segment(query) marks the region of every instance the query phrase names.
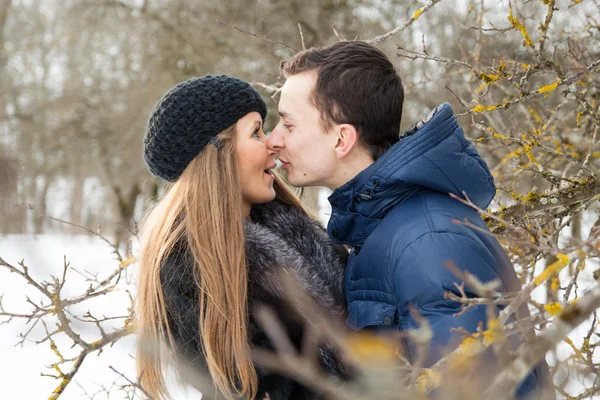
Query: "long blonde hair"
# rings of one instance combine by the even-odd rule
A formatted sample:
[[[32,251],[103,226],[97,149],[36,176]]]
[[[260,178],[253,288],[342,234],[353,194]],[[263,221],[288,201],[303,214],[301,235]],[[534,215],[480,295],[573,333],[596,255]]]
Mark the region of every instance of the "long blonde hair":
[[[185,242],[195,262],[194,275],[198,291],[199,328],[200,342],[211,379],[219,392],[226,398],[255,398],[257,390],[257,376],[250,357],[248,330],[247,273],[241,197],[234,147],[235,130],[233,125],[218,135],[224,146],[219,150],[209,143],[191,162],[180,177],[142,222],[141,233],[140,272],[137,303],[136,326],[138,334],[137,371],[142,387],[154,398],[169,397],[165,380],[166,367],[174,361],[175,345],[168,319],[160,272],[161,266],[178,242]],[[299,200],[281,178],[276,177],[274,187],[279,200],[304,210]],[[164,344],[169,351],[167,356],[159,350]]]

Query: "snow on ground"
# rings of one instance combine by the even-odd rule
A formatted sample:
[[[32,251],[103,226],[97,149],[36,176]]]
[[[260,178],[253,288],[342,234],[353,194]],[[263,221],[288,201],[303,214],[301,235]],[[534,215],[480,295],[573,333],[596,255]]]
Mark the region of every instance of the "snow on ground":
[[[23,258],[35,280],[48,279],[50,275],[61,276],[65,255],[71,267],[81,271],[88,271],[102,277],[111,273],[118,265],[111,253],[111,249],[101,240],[88,236],[42,235],[11,235],[0,238],[0,257],[14,265]],[[42,325],[35,326],[24,345],[15,347],[20,340],[19,335],[31,328],[23,321],[14,321],[0,326],[0,352],[2,359],[0,366],[0,399],[47,399],[60,382],[52,378],[40,376],[41,373],[54,374],[47,366],[57,361],[57,357],[50,348],[49,343],[36,345],[34,342],[47,336]],[[99,357],[96,352],[87,357],[72,383],[68,386],[61,398],[66,400],[92,397],[96,400],[109,399],[103,390],[112,388],[111,399],[126,398],[124,393],[119,393],[117,385],[126,382],[108,367],[113,367],[131,379],[135,378],[135,336],[130,336],[119,340],[112,348],[106,348]],[[3,304],[6,312],[27,313],[33,308],[26,303],[26,296],[36,303],[43,297],[40,293],[16,274],[10,273],[4,268],[0,268],[0,294],[4,294]],[[127,278],[129,284],[120,284],[121,290],[92,300],[71,309],[77,316],[89,311],[97,318],[127,316],[130,301],[125,289],[133,290],[134,265]],[[86,289],[87,285],[83,277],[72,270],[67,274],[67,282],[63,290],[63,299],[80,293]],[[85,340],[99,339],[99,331],[91,324],[74,322],[74,326]],[[74,357],[78,351],[70,349],[72,342],[63,336],[55,342],[65,358]],[[174,399],[199,399],[202,395],[192,390],[186,392],[172,385]],[[124,319],[117,319],[112,325],[116,328],[122,326]],[[63,367],[63,372],[68,373],[70,365]],[[56,326],[48,326],[49,331]]]

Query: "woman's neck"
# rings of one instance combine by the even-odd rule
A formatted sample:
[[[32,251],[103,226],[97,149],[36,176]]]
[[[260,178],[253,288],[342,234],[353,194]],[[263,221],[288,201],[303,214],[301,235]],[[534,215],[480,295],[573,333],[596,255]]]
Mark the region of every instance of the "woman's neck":
[[[252,205],[249,203],[245,201],[242,201],[242,214],[243,218],[248,219],[249,219]]]

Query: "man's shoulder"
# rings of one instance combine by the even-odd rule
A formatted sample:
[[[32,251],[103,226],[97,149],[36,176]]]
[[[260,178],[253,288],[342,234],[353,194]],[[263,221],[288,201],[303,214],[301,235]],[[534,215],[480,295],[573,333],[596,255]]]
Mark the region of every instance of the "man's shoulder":
[[[481,222],[480,216],[473,210],[446,194],[425,190],[416,194],[403,203],[388,212],[369,239],[370,241],[392,247],[393,254],[400,255],[409,245],[413,245],[421,239],[439,234],[456,235],[469,237],[473,235],[472,229],[467,227],[464,223],[465,219],[477,225]]]

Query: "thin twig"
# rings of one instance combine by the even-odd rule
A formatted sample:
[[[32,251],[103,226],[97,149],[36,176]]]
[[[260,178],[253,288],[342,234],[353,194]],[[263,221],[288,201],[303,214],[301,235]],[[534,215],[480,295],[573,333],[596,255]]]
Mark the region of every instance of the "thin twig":
[[[238,27],[219,20],[217,20],[218,23],[223,25],[234,29],[240,32],[255,38],[263,39],[264,40],[274,44],[280,45],[289,49],[295,52],[296,53],[300,52],[299,51],[293,47],[287,44],[282,40],[276,40],[269,38],[266,34],[262,36],[262,37],[254,33],[249,32],[242,29]]]
[[[408,27],[414,23],[422,14],[428,11],[435,5],[442,0],[431,0],[428,4],[418,10],[403,24],[384,34],[375,37],[365,41],[370,44],[374,44],[388,39],[394,36],[403,31]]]

